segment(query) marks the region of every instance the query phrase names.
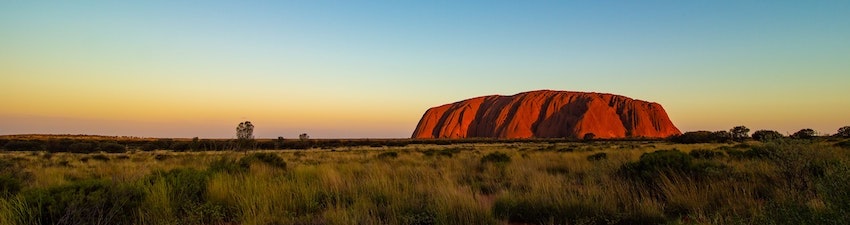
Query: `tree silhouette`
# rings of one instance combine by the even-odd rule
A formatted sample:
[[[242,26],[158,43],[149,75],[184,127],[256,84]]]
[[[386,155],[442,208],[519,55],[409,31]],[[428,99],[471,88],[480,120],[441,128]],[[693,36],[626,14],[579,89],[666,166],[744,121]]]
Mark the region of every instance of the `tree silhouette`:
[[[254,139],[253,133],[254,125],[252,125],[250,121],[246,121],[241,123],[237,126],[237,139],[242,140],[249,140]]]
[[[730,131],[731,134],[733,139],[737,141],[742,141],[747,138],[748,138],[750,129],[744,126],[737,126],[733,128]]]
[[[782,134],[776,131],[770,130],[757,130],[759,131],[755,131],[752,135],[752,138],[758,141],[765,142],[771,141],[774,140],[780,139],[784,136]]]
[[[816,132],[812,129],[808,128],[804,129],[802,129],[791,135],[791,137],[801,139],[810,139],[816,136]]]
[[[842,137],[850,137],[850,126],[846,126],[839,128],[835,136]]]
[[[250,145],[254,138],[253,134],[254,126],[250,121],[246,121],[239,124],[236,129],[237,133],[237,149],[240,150],[244,148],[242,147],[248,146]]]

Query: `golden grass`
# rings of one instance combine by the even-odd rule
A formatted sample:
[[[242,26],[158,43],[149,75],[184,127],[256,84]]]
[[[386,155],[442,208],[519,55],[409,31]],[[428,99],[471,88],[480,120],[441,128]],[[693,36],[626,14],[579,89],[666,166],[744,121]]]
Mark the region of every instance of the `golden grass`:
[[[690,144],[613,142],[609,143],[593,143],[465,144],[448,146],[420,145],[375,148],[359,147],[342,150],[260,151],[277,155],[287,161],[286,169],[251,161],[249,170],[243,173],[211,172],[206,184],[205,199],[234,211],[228,221],[248,225],[285,224],[503,224],[507,223],[568,224],[615,222],[638,223],[661,220],[671,223],[713,224],[722,223],[752,223],[762,212],[766,203],[776,196],[793,193],[785,183],[763,184],[753,182],[780,180],[783,167],[771,160],[724,157],[708,161],[728,168],[728,174],[708,179],[678,174],[667,174],[647,183],[619,175],[624,164],[638,161],[643,153],[674,148],[686,153],[698,149],[714,149],[731,144]],[[173,205],[169,195],[173,190],[162,177],[150,176],[155,172],[189,167],[204,172],[213,161],[224,158],[239,159],[251,153],[231,152],[205,152],[179,153],[158,151],[120,154],[103,154],[108,160],[96,160],[93,155],[58,153],[47,156],[43,153],[0,153],[0,159],[17,161],[30,176],[25,189],[37,189],[59,186],[83,179],[97,178],[122,183],[135,183],[144,188],[146,196],[139,211],[138,224],[175,224],[185,219]],[[20,224],[13,219],[18,197],[0,200],[0,224]],[[826,149],[816,159],[832,158],[847,163],[847,152],[813,143],[815,149]],[[510,163],[481,163],[482,157],[495,151],[510,155]],[[443,149],[460,148],[456,154],[426,156],[422,151]],[[818,197],[806,199],[811,208],[826,209],[830,206]],[[378,157],[382,152],[397,151],[398,157]],[[605,153],[606,157],[600,160],[588,160],[589,155]]]

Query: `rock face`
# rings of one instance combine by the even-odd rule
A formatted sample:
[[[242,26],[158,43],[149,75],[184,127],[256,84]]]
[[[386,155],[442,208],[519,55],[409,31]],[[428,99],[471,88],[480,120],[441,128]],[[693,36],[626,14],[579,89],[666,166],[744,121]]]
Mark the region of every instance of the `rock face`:
[[[668,118],[662,106],[656,103],[648,102],[611,94],[541,90],[521,93],[511,96],[501,96],[497,95],[478,97],[431,108],[425,112],[413,133],[412,138],[456,138],[479,137],[512,138],[529,138],[533,137],[544,138],[582,138],[590,132],[597,138],[650,137],[651,138],[665,137],[681,133]]]

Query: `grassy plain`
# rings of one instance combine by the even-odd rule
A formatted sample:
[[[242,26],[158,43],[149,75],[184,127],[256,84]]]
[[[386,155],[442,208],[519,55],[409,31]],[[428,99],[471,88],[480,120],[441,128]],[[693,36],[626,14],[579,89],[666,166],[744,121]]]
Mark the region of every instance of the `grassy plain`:
[[[403,147],[354,147],[334,149],[196,152],[176,152],[166,151],[82,154],[34,152],[0,152],[0,225],[27,224],[235,224],[258,225],[281,224],[848,224],[850,214],[850,150],[835,146],[836,140],[781,140],[773,143],[679,144],[649,141],[566,143],[520,143],[429,145],[411,145]]]

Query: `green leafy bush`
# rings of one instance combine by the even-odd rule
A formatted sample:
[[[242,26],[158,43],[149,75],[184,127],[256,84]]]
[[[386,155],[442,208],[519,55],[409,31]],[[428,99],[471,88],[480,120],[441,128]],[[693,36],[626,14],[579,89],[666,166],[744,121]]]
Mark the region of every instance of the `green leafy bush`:
[[[41,224],[78,224],[82,225],[95,224],[136,224],[136,214],[144,198],[144,191],[139,187],[127,184],[120,184],[103,180],[81,180],[65,185],[52,187],[45,189],[34,189],[22,193],[27,211],[32,212],[36,218],[24,219],[30,221],[36,221]]]

